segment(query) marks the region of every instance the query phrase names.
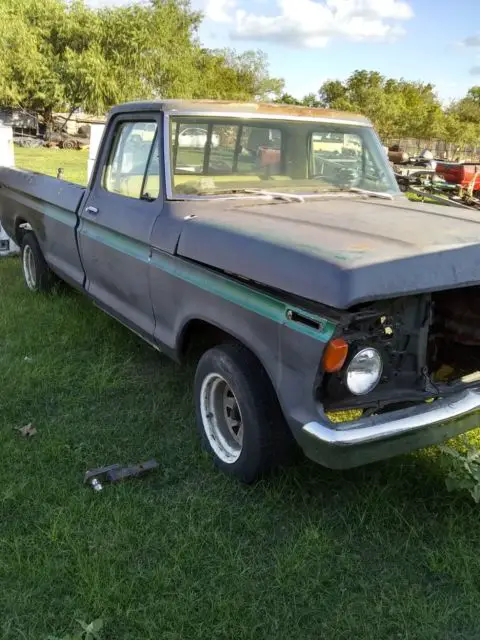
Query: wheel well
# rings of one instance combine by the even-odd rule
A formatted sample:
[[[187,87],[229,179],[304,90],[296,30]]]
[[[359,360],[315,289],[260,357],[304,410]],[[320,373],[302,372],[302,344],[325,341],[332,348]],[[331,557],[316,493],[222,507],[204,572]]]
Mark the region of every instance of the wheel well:
[[[221,344],[230,343],[240,343],[237,339],[229,333],[206,321],[195,319],[189,321],[183,329],[180,340],[178,353],[181,360],[184,360],[190,357],[197,359],[207,350]]]
[[[207,321],[196,319],[192,319],[184,326],[179,342],[179,347],[176,353],[176,361],[183,362],[190,360],[197,362],[205,352],[214,347],[226,344],[228,343],[238,345],[249,351],[258,364],[265,372],[273,390],[275,387],[274,382],[264,364],[254,351],[240,340],[228,332]]]
[[[24,235],[29,228],[23,228],[22,225],[28,225],[27,221],[21,218],[17,218],[15,221],[15,226],[14,239],[17,245],[21,247],[22,240]]]
[[[179,343],[179,347],[176,353],[176,358],[178,362],[184,362],[188,361],[197,363],[205,352],[215,347],[227,344],[237,345],[248,351],[257,362],[259,367],[263,369],[270,384],[273,391],[275,388],[275,384],[263,362],[251,348],[233,335],[226,331],[207,321],[196,319],[192,319],[184,327]]]

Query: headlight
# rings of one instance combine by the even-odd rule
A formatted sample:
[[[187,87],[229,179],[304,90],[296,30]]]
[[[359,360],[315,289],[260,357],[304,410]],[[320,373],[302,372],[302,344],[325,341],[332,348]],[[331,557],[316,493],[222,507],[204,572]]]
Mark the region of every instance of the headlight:
[[[372,391],[379,382],[383,368],[382,358],[377,350],[373,348],[365,348],[360,351],[353,357],[346,370],[346,384],[350,392],[355,395],[363,395]]]

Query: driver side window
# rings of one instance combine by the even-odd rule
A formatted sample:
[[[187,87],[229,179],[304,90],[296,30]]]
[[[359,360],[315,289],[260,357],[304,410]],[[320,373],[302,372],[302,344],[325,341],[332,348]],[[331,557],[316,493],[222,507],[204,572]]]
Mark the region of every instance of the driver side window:
[[[157,123],[141,121],[142,122],[124,122],[117,125],[108,160],[104,170],[103,187],[108,191],[126,197],[137,199],[155,199],[159,192],[159,170],[157,140]],[[147,182],[149,191],[146,191]],[[155,163],[155,151],[157,151]],[[155,182],[155,172],[157,180]]]

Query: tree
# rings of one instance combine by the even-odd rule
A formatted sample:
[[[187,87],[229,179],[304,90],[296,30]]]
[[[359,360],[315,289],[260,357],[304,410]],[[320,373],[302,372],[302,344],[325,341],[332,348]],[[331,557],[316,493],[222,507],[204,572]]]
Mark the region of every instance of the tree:
[[[290,94],[286,93],[282,93],[278,98],[274,100],[275,103],[284,104],[295,105],[299,106],[303,103],[301,101]]]
[[[64,100],[63,86],[59,79],[59,73],[55,66],[49,41],[44,35],[50,33],[49,22],[57,25],[61,18],[63,7],[61,0],[45,0],[41,3],[30,0],[4,0],[0,4],[0,64],[2,71],[0,82],[0,103],[6,106],[18,106],[26,109],[37,110],[47,113]]]
[[[239,54],[230,49],[225,49],[212,52],[223,60],[224,67],[228,69],[234,81],[234,85],[230,87],[231,96],[226,94],[224,97],[237,97],[233,94],[237,93],[239,99],[252,99],[264,101],[269,101],[278,97],[283,90],[284,84],[284,80],[277,78],[273,78],[269,75],[267,55],[261,51],[249,51]],[[223,76],[221,72],[218,80],[221,88]]]
[[[146,4],[134,4],[124,7],[113,7],[98,11],[102,26],[100,47],[107,65],[119,72],[116,95],[108,98],[108,106],[116,102],[138,98],[194,97],[198,75],[195,58],[201,53],[196,34],[201,21],[201,13],[191,10],[189,2],[181,0],[152,0]]]
[[[308,107],[313,107],[311,108],[320,107],[321,103],[317,96],[313,93],[312,93],[305,95],[302,101],[302,105]]]
[[[267,99],[280,93],[284,82],[269,76],[266,56],[260,52],[247,52],[239,55],[232,51],[211,51],[200,46],[197,34],[203,15],[192,9],[188,0],[149,0],[129,5],[95,9],[80,0],[0,0],[0,63],[3,71],[0,80],[0,104],[41,112],[48,122],[53,110],[68,109],[72,112],[79,107],[93,113],[103,113],[115,103],[136,99],[179,97],[200,98]]]
[[[480,86],[475,86],[471,88],[470,88],[467,94],[467,97],[477,104],[479,104],[480,106]]]
[[[322,106],[320,101],[314,93],[309,94],[305,96],[302,100],[299,100],[287,93],[282,93],[280,97],[274,100],[274,102],[283,104],[287,104],[300,106],[313,107],[318,107]]]
[[[433,85],[426,83],[389,79],[374,71],[359,70],[354,72],[344,83],[338,80],[328,81],[323,84],[319,91],[320,100],[323,106],[343,110],[360,112],[370,118],[375,124],[381,135],[385,137],[396,136],[425,137],[433,137],[442,133],[444,127],[442,106],[434,91]]]
[[[328,80],[320,87],[319,94],[320,100],[323,106],[327,108],[333,108],[334,105],[342,104],[342,109],[348,110],[352,110],[353,106],[347,97],[347,86],[339,80]]]
[[[450,142],[455,142],[459,144],[472,144],[478,146],[480,139],[480,87],[476,86],[471,88],[467,93],[465,97],[452,103],[446,110],[446,114],[445,118],[446,124],[446,139]]]
[[[242,71],[244,79],[248,79],[248,86],[251,93],[255,99],[266,101],[274,99],[280,95],[284,88],[285,83],[283,79],[271,77],[269,73],[269,68],[267,55],[258,49],[257,51],[247,51],[237,56],[237,65]]]
[[[473,87],[468,92],[466,96],[458,101],[453,103],[448,110],[449,113],[459,118],[462,122],[469,123],[476,125],[480,125],[480,87]]]

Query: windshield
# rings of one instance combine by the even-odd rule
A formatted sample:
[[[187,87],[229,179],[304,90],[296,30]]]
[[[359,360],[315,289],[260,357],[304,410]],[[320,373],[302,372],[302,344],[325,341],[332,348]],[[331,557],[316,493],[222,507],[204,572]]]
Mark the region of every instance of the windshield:
[[[264,120],[234,118],[174,116],[170,118],[170,163],[172,196],[192,195],[203,196],[231,193],[247,195],[250,190],[305,194],[347,190],[353,188],[396,195],[399,191],[385,153],[374,131],[369,127],[341,123]]]

